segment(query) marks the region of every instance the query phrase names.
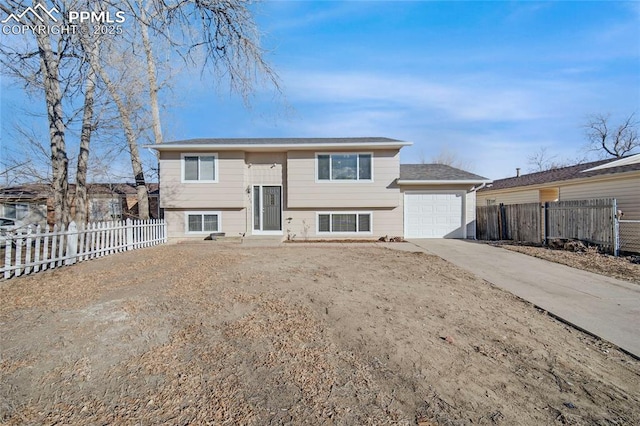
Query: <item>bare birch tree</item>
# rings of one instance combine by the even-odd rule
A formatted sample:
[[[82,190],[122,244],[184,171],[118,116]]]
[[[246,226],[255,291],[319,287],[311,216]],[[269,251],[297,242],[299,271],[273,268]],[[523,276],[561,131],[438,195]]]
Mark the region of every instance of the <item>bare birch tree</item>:
[[[65,137],[66,126],[64,121],[63,102],[63,91],[61,84],[60,63],[67,45],[67,37],[63,34],[53,36],[50,32],[37,31],[33,33],[36,44],[36,50],[19,51],[5,44],[0,47],[1,52],[0,59],[7,72],[33,86],[40,86],[44,93],[48,121],[51,155],[54,219],[57,224],[69,223],[70,211],[68,201],[68,160]],[[26,1],[8,0],[6,4],[0,4],[0,9],[9,15],[17,10],[25,9],[30,6],[48,8],[44,0],[35,0],[30,5]],[[25,15],[22,19],[28,20],[32,25],[42,24],[29,15]],[[45,24],[50,23],[49,16],[44,13],[42,17]],[[38,59],[39,67],[34,69],[33,59]]]
[[[51,155],[52,182],[56,223],[65,223],[69,221],[68,185],[69,163],[65,141],[68,123],[81,115],[80,148],[76,172],[78,221],[86,217],[86,187],[90,140],[95,130],[94,108],[96,85],[103,85],[116,105],[122,126],[138,192],[140,217],[148,218],[148,197],[143,167],[137,143],[139,138],[147,130],[144,114],[149,112],[155,143],[163,142],[159,102],[160,86],[157,67],[156,44],[160,39],[171,47],[173,52],[190,66],[199,66],[202,71],[211,71],[219,84],[225,83],[248,104],[256,84],[267,82],[280,91],[277,75],[265,59],[265,52],[260,46],[260,36],[251,12],[252,2],[240,0],[217,1],[213,0],[180,0],[171,3],[160,0],[114,0],[107,2],[96,0],[49,0],[59,11],[75,9],[88,10],[102,10],[106,7],[129,11],[135,19],[125,25],[126,35],[108,40],[100,40],[93,44],[79,37],[63,36],[45,32],[34,33],[35,50],[18,51],[2,44],[2,63],[12,74],[43,93],[47,107]],[[139,105],[139,93],[131,94],[120,77],[135,61],[106,63],[103,53],[104,41],[111,50],[124,52],[132,46],[145,54],[148,105]],[[37,5],[47,8],[45,0],[8,0],[0,9],[8,14]],[[68,111],[65,123],[64,99],[73,99],[80,95],[82,107],[79,111]],[[66,49],[72,52],[66,56]]]
[[[87,57],[92,70],[100,79],[104,85],[110,97],[116,105],[130,157],[131,164],[137,192],[139,218],[144,219],[149,219],[149,202],[143,166],[138,146],[138,135],[140,134],[141,120],[136,112],[141,110],[139,87],[142,81],[139,71],[134,66],[130,66],[132,59],[126,50],[122,50],[118,44],[104,41],[95,44],[101,47],[93,50]]]
[[[190,65],[197,66],[203,70],[209,70],[218,77],[228,79],[232,91],[240,95],[247,105],[256,85],[263,80],[280,92],[279,78],[265,58],[265,52],[260,43],[260,35],[250,9],[253,2],[244,0],[230,0],[226,1],[202,0],[196,2],[184,0],[172,4],[148,0],[122,0],[123,5],[135,17],[145,56],[154,137],[155,143],[161,143],[163,139],[158,96],[160,89],[157,72],[157,60],[153,45],[154,39],[169,45]]]

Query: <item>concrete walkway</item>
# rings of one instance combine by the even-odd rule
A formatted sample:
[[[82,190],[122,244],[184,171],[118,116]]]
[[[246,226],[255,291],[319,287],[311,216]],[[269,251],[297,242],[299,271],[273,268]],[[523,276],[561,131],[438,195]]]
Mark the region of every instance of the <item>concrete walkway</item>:
[[[516,295],[532,303],[565,321],[616,345],[636,357],[640,357],[640,285],[635,284],[580,270],[485,244],[462,240],[440,239],[411,239],[410,243],[473,273],[491,283]]]

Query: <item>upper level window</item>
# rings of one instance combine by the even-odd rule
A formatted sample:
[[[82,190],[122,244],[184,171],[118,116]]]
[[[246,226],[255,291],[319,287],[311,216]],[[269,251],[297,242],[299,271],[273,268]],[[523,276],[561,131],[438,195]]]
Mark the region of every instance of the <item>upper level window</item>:
[[[372,180],[372,154],[344,153],[346,154],[317,154],[317,179],[326,181],[363,180]]]
[[[212,154],[200,155],[193,155],[187,154],[183,156],[183,182],[217,182],[217,156]]]

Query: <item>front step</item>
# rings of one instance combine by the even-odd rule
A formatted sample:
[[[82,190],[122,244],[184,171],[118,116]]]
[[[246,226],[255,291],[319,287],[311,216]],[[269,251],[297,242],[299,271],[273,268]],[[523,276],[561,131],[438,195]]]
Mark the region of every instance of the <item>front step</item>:
[[[271,236],[273,235],[248,235],[244,237],[245,242],[246,241],[268,241],[279,242],[283,241],[283,236],[279,235]]]

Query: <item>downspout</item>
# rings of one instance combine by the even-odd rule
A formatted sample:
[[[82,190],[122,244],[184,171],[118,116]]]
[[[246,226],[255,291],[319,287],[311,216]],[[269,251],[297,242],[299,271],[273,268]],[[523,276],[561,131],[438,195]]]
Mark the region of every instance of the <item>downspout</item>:
[[[481,186],[475,187],[475,186],[471,188],[469,192],[477,192],[477,191],[482,189],[483,188],[487,185],[487,182],[485,182],[480,185]]]
[[[487,182],[483,182],[481,185],[476,187],[477,186],[472,187],[469,192],[471,193],[473,192],[477,192],[477,191],[482,189],[483,188],[487,185]],[[477,240],[477,234],[475,230],[473,239],[476,240]],[[473,221],[475,222],[477,219],[477,218]],[[477,209],[477,205],[476,203],[476,207]],[[466,216],[466,211],[465,214]],[[474,216],[475,218],[475,213]],[[466,228],[466,223],[465,226]]]

